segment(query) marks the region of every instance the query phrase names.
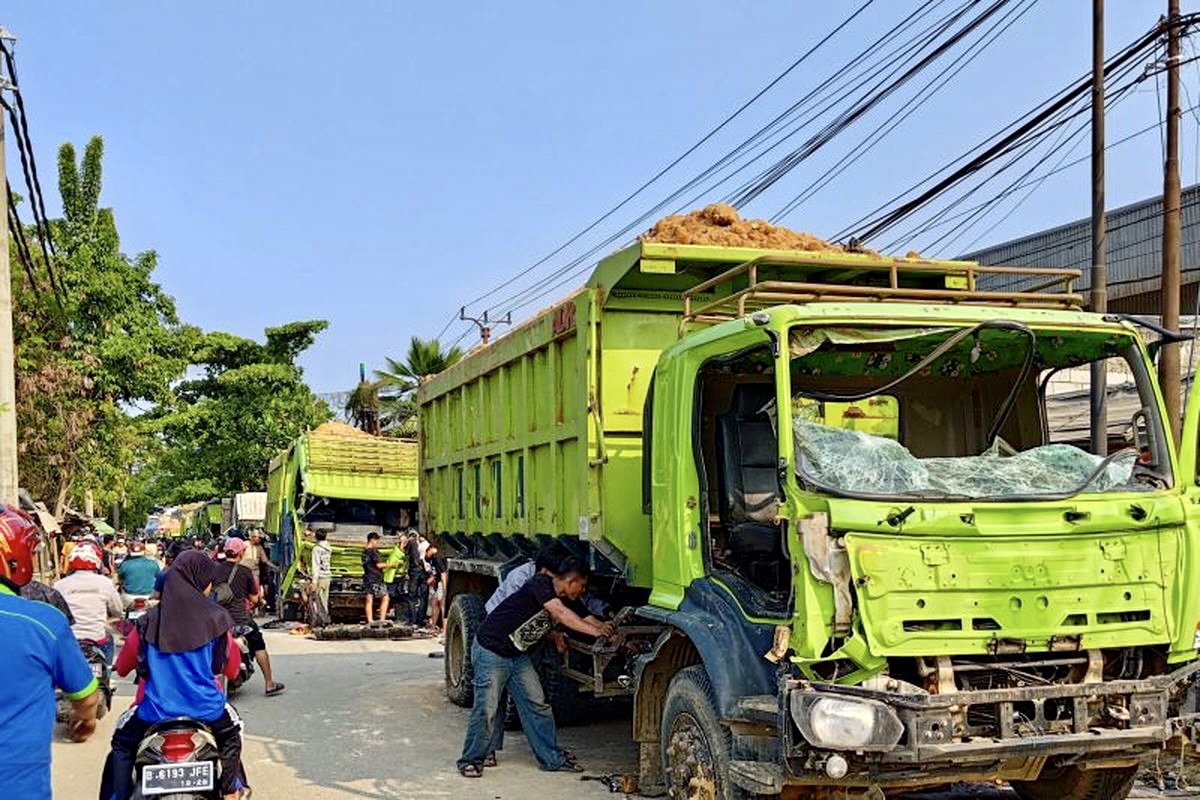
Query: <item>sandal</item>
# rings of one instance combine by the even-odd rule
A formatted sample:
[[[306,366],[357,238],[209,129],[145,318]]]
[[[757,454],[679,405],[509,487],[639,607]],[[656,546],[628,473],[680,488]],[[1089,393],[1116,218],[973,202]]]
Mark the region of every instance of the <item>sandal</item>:
[[[276,682],[273,687],[265,692],[267,697],[271,697],[276,696],[284,692],[285,688],[286,688],[284,684]]]
[[[482,771],[480,767],[474,764],[466,764],[458,768],[458,770],[463,777],[470,778],[478,778],[482,777]]]
[[[578,764],[577,756],[571,751],[566,749],[560,749],[565,762],[573,766]]]
[[[482,765],[486,768],[494,768],[498,766],[498,762],[497,757],[495,752],[488,754],[485,758]]]
[[[584,771],[583,767],[576,763],[564,761],[561,765],[555,768],[548,769],[547,771],[554,772],[563,772],[580,773]]]

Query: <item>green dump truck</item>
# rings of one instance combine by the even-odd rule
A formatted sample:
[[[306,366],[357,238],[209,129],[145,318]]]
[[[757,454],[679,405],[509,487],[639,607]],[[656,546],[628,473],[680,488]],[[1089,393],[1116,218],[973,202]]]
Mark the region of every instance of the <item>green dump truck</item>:
[[[381,533],[384,548],[396,546],[400,535],[417,521],[417,445],[413,441],[372,436],[343,423],[326,423],[302,436],[269,463],[265,529],[277,542],[277,552],[284,575],[279,591],[284,618],[297,619],[304,617],[301,582],[309,577],[315,532],[325,531],[333,552],[329,615],[354,621],[362,616],[364,591],[361,555],[369,532]]]
[[[1141,760],[1178,749],[1193,734],[1200,613],[1200,500],[1196,456],[1200,408],[1190,403],[1180,451],[1171,438],[1142,321],[1083,312],[1070,270],[1004,268],[853,253],[775,251],[640,242],[601,261],[582,290],[424,384],[420,391],[422,526],[450,548],[446,691],[460,705],[471,702],[470,639],[496,581],[547,541],[558,540],[593,564],[592,588],[611,601],[621,631],[615,641],[572,641],[566,657],[546,656],[543,677],[557,714],[590,697],[630,696],[643,793],[667,791],[675,798],[771,796],[816,787],[870,793],[977,780],[1005,779],[1027,800],[1125,797]],[[1107,455],[1065,444],[1047,422],[1046,399],[1059,383],[1100,361],[1136,400],[1129,418],[1106,421]]]

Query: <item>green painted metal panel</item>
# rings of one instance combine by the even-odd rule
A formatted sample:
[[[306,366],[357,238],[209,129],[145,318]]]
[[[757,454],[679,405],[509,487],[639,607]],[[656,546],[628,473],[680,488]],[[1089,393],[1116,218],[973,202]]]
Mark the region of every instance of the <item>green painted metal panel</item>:
[[[1158,529],[1133,533],[1106,532],[1090,535],[1023,537],[1005,536],[909,537],[851,532],[845,538],[864,626],[873,654],[886,656],[974,653],[985,655],[996,640],[1022,641],[1032,650],[1050,650],[1051,640],[1078,636],[1082,648],[1113,648],[1167,642],[1168,634],[1162,542]]]

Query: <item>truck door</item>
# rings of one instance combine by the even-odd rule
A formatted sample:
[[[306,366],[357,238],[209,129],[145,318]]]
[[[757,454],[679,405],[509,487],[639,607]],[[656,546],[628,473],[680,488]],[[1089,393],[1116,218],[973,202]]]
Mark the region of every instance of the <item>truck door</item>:
[[[1200,457],[1200,382],[1193,380],[1187,398],[1181,440],[1179,467],[1176,483],[1180,489],[1187,531],[1183,538],[1183,552],[1177,562],[1191,573],[1177,575],[1174,597],[1179,598],[1179,617],[1170,660],[1177,661],[1193,656],[1200,642],[1200,593],[1195,590],[1196,582],[1200,575]]]

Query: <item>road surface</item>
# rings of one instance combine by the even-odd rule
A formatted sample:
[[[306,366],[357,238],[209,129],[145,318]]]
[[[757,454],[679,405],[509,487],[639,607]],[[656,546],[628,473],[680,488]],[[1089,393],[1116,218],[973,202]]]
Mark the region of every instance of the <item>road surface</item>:
[[[442,691],[443,661],[429,657],[441,650],[434,640],[318,642],[277,632],[265,632],[278,679],[288,684],[286,694],[266,699],[259,674],[234,700],[246,726],[244,758],[257,800],[427,800],[440,797],[458,800],[549,800],[614,797],[603,784],[570,775],[539,772],[520,734],[512,734],[501,757],[501,766],[472,781],[460,778],[453,765],[461,747],[467,712],[447,702]],[[96,737],[81,745],[59,740],[53,747],[55,800],[95,800],[115,713],[101,721]],[[577,751],[588,776],[636,771],[636,756],[628,738],[628,720],[616,720],[561,731],[564,746]],[[1010,791],[974,786],[960,791],[921,796],[924,800],[1015,800]],[[120,682],[117,709],[126,708],[132,696],[132,685]]]

